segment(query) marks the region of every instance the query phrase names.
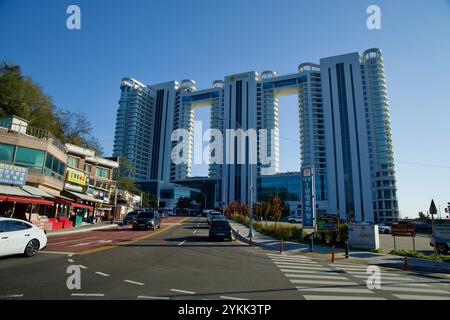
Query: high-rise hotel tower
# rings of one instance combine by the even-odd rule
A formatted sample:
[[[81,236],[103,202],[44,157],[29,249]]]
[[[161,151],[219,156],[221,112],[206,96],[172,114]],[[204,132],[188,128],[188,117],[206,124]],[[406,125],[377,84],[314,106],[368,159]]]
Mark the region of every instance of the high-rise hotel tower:
[[[285,95],[298,95],[299,147],[301,162],[297,166],[314,166],[316,178],[316,202],[320,211],[338,215],[343,219],[351,221],[395,221],[399,217],[388,102],[382,55],[380,49],[370,49],[361,54],[357,52],[320,59],[320,64],[304,63],[299,65],[296,73],[279,76],[273,71],[249,72],[227,76],[222,80],[215,80],[209,89],[197,90],[195,80],[176,81],[147,86],[131,78],[124,78],[121,83],[121,95],[117,117],[114,155],[128,158],[135,167],[133,178],[140,182],[154,180],[166,182],[181,181],[190,177],[193,157],[194,109],[200,106],[211,106],[210,128],[219,129],[226,139],[225,129],[268,129],[266,139],[258,138],[256,145],[230,146],[225,143],[222,150],[213,150],[222,153],[225,163],[210,163],[209,168],[210,178],[216,179],[220,196],[216,201],[217,205],[237,200],[250,203],[250,185],[256,186],[258,176],[279,174],[279,112],[278,97]],[[171,150],[178,141],[171,141],[171,135],[174,129],[185,129],[190,133],[187,139],[186,162],[178,165],[171,162]],[[269,161],[262,163],[259,157],[256,165],[247,165],[250,148],[256,148],[259,156],[262,152]],[[242,148],[245,164],[238,164],[238,148]]]

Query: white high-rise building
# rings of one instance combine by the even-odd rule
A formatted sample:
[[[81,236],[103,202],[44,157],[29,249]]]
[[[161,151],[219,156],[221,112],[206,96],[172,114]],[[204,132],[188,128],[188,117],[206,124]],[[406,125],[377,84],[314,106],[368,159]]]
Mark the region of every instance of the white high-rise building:
[[[377,49],[370,49],[361,54],[357,52],[320,59],[320,64],[301,63],[296,73],[279,76],[275,71],[249,72],[226,76],[224,80],[215,80],[210,89],[198,90],[194,80],[173,81],[155,85],[145,86],[135,80],[128,78],[123,79],[121,88],[122,92],[117,119],[114,155],[126,156],[137,169],[134,178],[139,181],[154,180],[167,182],[188,180],[192,176],[194,121],[194,109],[208,105],[211,109],[210,128],[221,130],[226,143],[226,129],[242,129],[246,134],[248,129],[267,130],[267,139],[262,140],[260,136],[251,143],[238,144],[235,136],[219,150],[210,155],[213,159],[216,152],[221,152],[226,163],[210,163],[209,168],[209,178],[216,181],[215,205],[237,201],[250,204],[251,185],[254,185],[253,202],[258,198],[257,180],[261,176],[278,176],[280,159],[279,148],[279,108],[278,97],[286,95],[298,95],[298,147],[302,158],[297,168],[313,166],[315,171],[316,202],[319,212],[339,215],[343,219],[350,221],[395,221],[399,217],[387,95],[381,51]],[[185,157],[187,161],[181,164],[171,163],[171,150],[180,141],[171,141],[171,133],[177,129],[185,129],[189,132]],[[252,166],[248,165],[250,150],[256,150],[258,163]],[[266,186],[276,180],[266,179]]]

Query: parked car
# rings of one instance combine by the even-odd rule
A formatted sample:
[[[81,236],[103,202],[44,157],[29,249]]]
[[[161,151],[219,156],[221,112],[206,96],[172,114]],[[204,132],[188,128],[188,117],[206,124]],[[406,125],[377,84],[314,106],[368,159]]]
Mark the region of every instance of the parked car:
[[[228,221],[224,216],[220,215],[214,215],[211,220],[210,224],[209,233],[209,240],[217,239],[218,238],[223,239],[227,239],[232,242],[232,234],[231,227]]]
[[[207,217],[207,221],[209,225],[210,225],[212,217],[215,216],[223,216],[222,213],[221,213],[217,211],[212,211],[208,213]]]
[[[432,236],[429,244],[433,247],[434,247],[434,243],[436,240],[436,244],[437,252],[441,254],[448,254],[450,246],[450,224],[445,224],[447,225],[435,225],[434,228],[435,239],[434,240]]]
[[[287,221],[290,223],[302,223],[302,218],[300,216],[296,215],[292,215],[288,217]]]
[[[150,229],[154,230],[161,227],[161,217],[158,211],[146,211],[142,212],[139,212],[139,213],[133,222],[132,228],[133,230],[146,229]]]
[[[123,220],[123,224],[125,225],[132,224],[135,219],[140,211],[132,211],[128,213],[127,213]]]
[[[379,233],[386,234],[391,234],[392,229],[391,226],[383,223],[380,223],[379,225],[378,223]]]
[[[28,257],[34,256],[47,245],[47,236],[44,230],[32,224],[22,220],[9,218],[0,218],[0,256],[3,256],[19,254],[23,254]]]

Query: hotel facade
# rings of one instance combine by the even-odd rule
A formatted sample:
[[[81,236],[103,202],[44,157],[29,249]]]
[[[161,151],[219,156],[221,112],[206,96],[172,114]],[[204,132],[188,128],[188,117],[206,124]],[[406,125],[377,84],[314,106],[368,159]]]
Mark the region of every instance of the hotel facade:
[[[256,145],[245,143],[230,150],[230,144],[224,143],[223,148],[212,153],[221,152],[226,163],[209,163],[209,176],[201,178],[213,183],[214,192],[208,192],[216,207],[235,201],[250,203],[250,185],[254,186],[254,202],[261,200],[261,195],[267,196],[267,186],[269,182],[277,186],[276,178],[287,179],[279,170],[279,110],[278,97],[288,95],[298,95],[299,151],[302,159],[297,168],[312,166],[315,170],[317,212],[339,215],[342,220],[353,221],[393,222],[399,218],[388,99],[382,54],[380,49],[367,49],[361,54],[357,52],[320,59],[319,64],[303,63],[299,65],[296,72],[288,75],[277,75],[275,71],[248,72],[227,76],[223,79],[213,81],[209,89],[197,90],[195,80],[172,81],[154,85],[145,85],[132,78],[122,78],[114,145],[114,155],[128,159],[135,167],[132,177],[139,183],[186,183],[190,181],[199,182],[192,174],[194,139],[194,109],[203,106],[211,107],[210,128],[220,130],[226,138],[226,129],[258,130],[267,129],[267,138],[258,137]],[[172,141],[171,136],[175,129],[187,129],[185,162],[178,164],[172,163],[171,156],[174,146],[181,141]],[[263,154],[271,162],[262,164],[260,157],[255,165],[247,165],[250,148],[256,148],[259,156]],[[298,193],[299,186],[285,192],[292,199],[297,199],[291,192]],[[238,164],[238,147],[245,158],[245,164]]]

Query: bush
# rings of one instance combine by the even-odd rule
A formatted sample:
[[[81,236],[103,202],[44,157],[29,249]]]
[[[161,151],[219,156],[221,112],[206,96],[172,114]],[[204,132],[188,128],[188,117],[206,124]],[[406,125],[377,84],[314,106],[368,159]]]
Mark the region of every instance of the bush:
[[[393,250],[388,253],[395,255],[404,256],[405,256],[422,259],[433,259],[433,253],[432,255],[428,255],[415,251],[411,250],[397,249],[398,250]],[[450,262],[450,255],[437,254],[436,258],[437,260],[445,262]]]

